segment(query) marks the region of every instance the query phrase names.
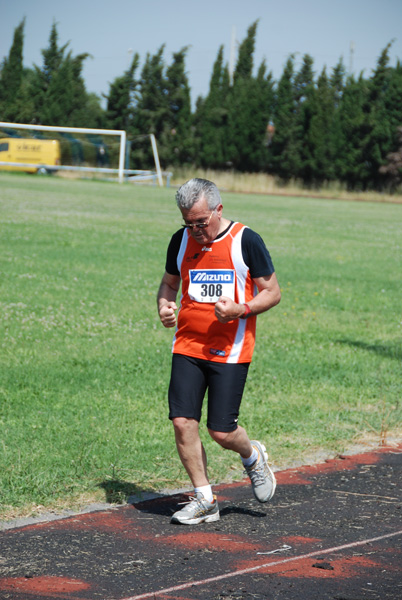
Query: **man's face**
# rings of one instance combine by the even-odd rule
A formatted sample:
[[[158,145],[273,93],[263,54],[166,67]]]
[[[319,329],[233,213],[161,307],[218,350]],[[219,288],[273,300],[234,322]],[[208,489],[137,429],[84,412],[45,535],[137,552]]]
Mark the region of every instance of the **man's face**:
[[[218,207],[212,211],[208,207],[207,200],[203,197],[195,203],[191,209],[181,209],[184,222],[187,225],[193,225],[189,229],[192,237],[201,245],[209,243],[213,241],[219,233],[222,210],[222,205],[218,205]],[[205,224],[208,226],[201,228],[197,227],[197,224]]]

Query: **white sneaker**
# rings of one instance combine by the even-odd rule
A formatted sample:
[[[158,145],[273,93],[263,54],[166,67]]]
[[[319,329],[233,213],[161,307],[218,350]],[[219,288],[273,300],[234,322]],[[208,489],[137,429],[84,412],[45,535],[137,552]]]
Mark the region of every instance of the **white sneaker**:
[[[266,502],[272,498],[275,492],[276,484],[276,480],[274,474],[268,464],[268,455],[265,446],[258,441],[254,440],[251,440],[251,444],[258,452],[258,458],[254,464],[245,468],[245,472],[249,476],[252,486],[254,496],[258,501],[262,503]]]
[[[184,508],[174,513],[171,519],[171,523],[189,524],[187,525],[197,524],[204,522],[214,522],[219,520],[220,518],[218,503],[216,497],[213,498],[213,503],[206,500],[201,492],[197,492],[195,497],[191,497],[189,501]]]

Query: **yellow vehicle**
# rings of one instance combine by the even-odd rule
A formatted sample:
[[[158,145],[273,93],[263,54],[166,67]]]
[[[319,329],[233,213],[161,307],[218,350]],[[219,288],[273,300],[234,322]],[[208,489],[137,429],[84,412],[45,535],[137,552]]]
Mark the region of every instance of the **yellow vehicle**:
[[[30,173],[46,173],[53,172],[53,169],[46,169],[50,166],[55,166],[60,164],[60,143],[56,140],[51,140],[12,138],[2,138],[0,141],[0,162],[15,163],[21,163],[23,166],[8,165],[0,164],[0,169],[14,171],[22,171]]]

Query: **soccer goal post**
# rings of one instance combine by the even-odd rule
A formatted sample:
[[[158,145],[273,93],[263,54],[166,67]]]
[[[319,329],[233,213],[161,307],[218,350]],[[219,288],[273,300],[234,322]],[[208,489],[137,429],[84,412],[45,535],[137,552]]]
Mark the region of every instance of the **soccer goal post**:
[[[99,171],[105,173],[117,173],[119,183],[123,183],[125,174],[143,173],[139,171],[126,170],[125,165],[127,136],[125,130],[117,130],[103,129],[51,126],[26,124],[16,123],[0,122],[0,127],[5,129],[26,130],[30,130],[46,132],[54,132],[71,134],[75,133],[87,135],[118,136],[120,140],[118,169],[78,167],[69,167],[61,165],[57,169],[64,170],[73,169],[87,171]],[[156,173],[159,185],[163,187],[163,181],[156,141],[154,134],[149,134],[151,142],[155,165]],[[21,166],[23,167],[30,166],[40,167],[44,165],[28,165],[16,162],[7,164],[11,166]],[[56,168],[48,165],[50,169],[56,170]],[[3,165],[7,163],[2,162]]]

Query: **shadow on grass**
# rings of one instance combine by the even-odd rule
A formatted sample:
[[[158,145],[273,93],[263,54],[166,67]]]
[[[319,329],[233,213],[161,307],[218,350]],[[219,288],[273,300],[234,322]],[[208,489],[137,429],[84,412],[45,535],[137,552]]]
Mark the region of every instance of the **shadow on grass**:
[[[105,491],[105,502],[112,504],[131,504],[138,510],[147,513],[166,516],[171,516],[176,509],[178,503],[189,501],[189,495],[182,493],[171,495],[166,495],[158,493],[151,489],[145,489],[133,483],[118,479],[108,479],[103,481],[98,486]]]
[[[161,497],[161,494],[158,494],[151,489],[145,489],[134,483],[118,479],[107,479],[98,484],[98,487],[104,490],[105,494],[105,502],[112,504],[121,504],[130,503],[130,500],[140,501],[149,499],[150,497],[154,498]]]
[[[368,351],[373,352],[381,356],[389,358],[393,358],[398,360],[402,360],[402,340],[398,340],[388,343],[375,343],[371,344],[361,341],[357,340],[345,339],[338,339],[337,343],[346,345]]]

